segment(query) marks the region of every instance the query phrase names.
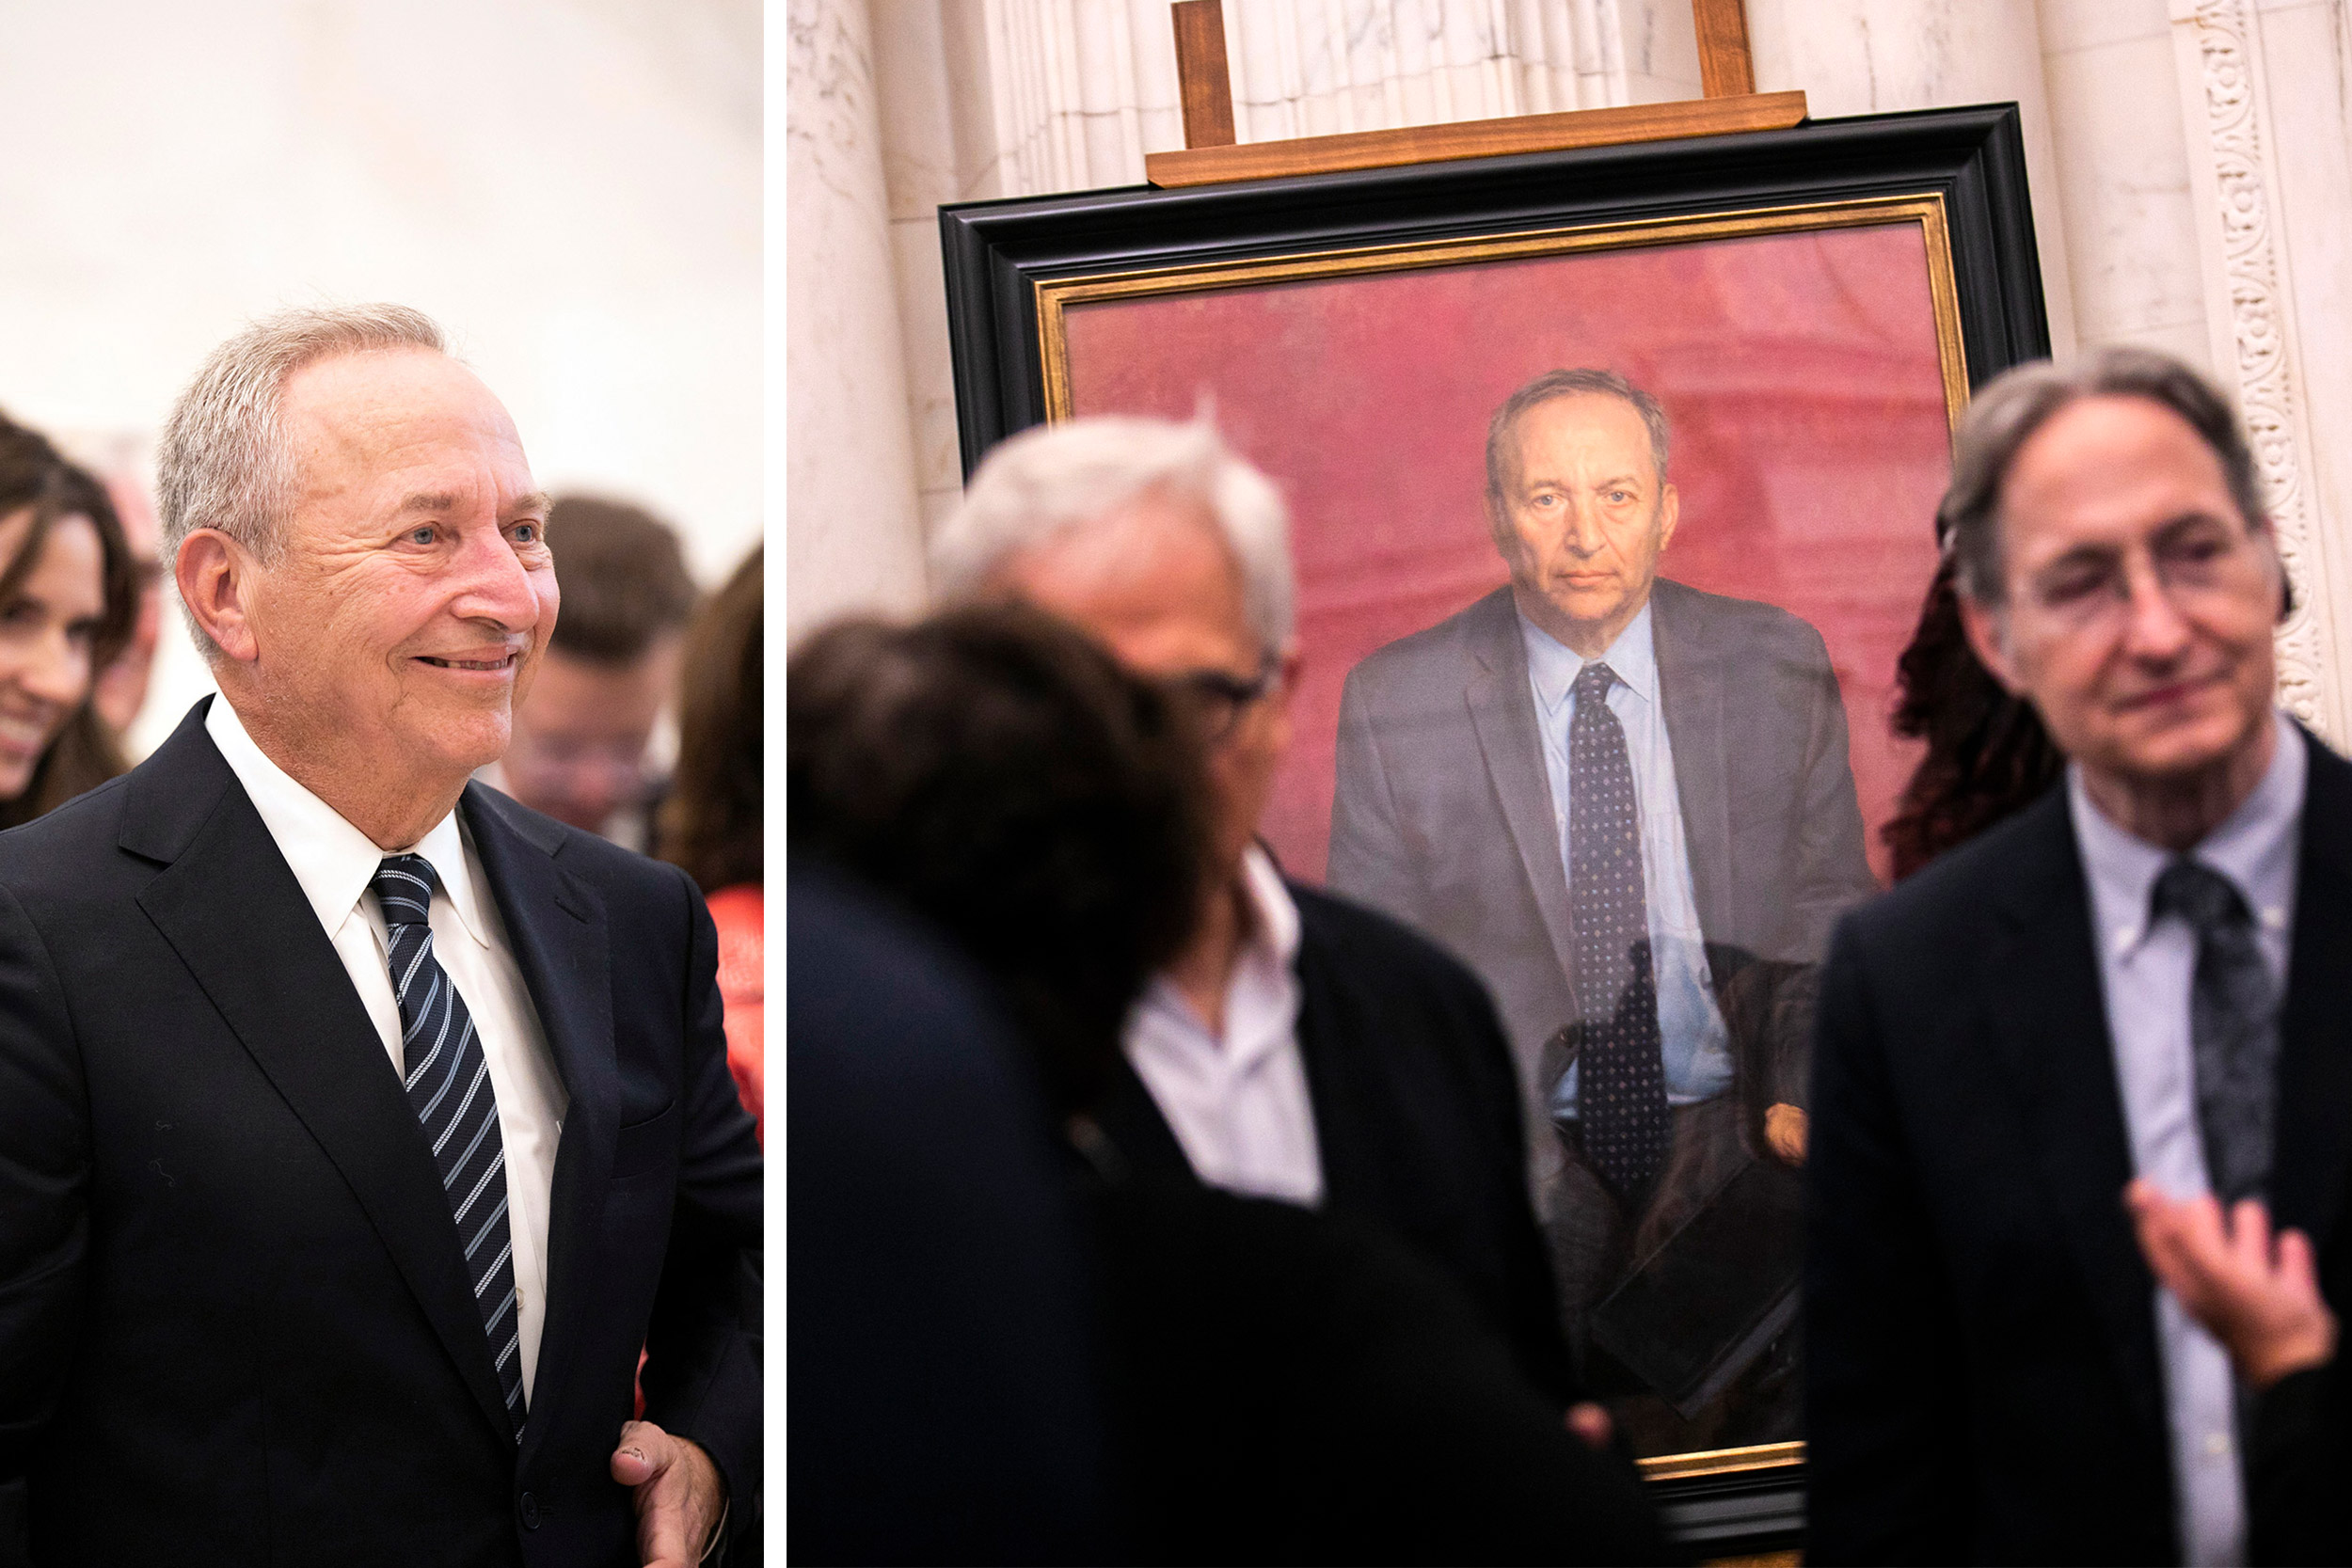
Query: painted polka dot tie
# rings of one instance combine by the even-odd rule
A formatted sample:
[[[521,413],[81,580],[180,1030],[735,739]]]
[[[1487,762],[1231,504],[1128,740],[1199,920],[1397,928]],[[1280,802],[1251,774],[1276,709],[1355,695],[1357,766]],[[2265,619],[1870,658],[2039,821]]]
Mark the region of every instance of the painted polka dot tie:
[[[1636,794],[1624,730],[1605,699],[1617,678],[1606,663],[1588,664],[1577,676],[1568,746],[1570,792],[1569,872],[1575,948],[1579,1080],[1577,1100],[1585,1160],[1620,1200],[1633,1201],[1645,1192],[1663,1164],[1672,1128],[1664,1087]]]
[[[388,927],[390,974],[403,1020],[406,1095],[430,1147],[447,1196],[467,1265],[468,1279],[485,1327],[506,1407],[518,1437],[525,1412],[503,1153],[495,1096],[483,1051],[468,1008],[434,956],[428,907],[438,877],[428,860],[414,854],[387,857],[372,880]]]
[[[2235,885],[2219,873],[2187,859],[2171,861],[2152,888],[2152,915],[2178,914],[2197,935],[2197,952],[2190,996],[2190,1030],[2199,1121],[2210,1186],[2225,1203],[2269,1196],[2275,1119],[2279,990],[2256,943],[2251,913]]]

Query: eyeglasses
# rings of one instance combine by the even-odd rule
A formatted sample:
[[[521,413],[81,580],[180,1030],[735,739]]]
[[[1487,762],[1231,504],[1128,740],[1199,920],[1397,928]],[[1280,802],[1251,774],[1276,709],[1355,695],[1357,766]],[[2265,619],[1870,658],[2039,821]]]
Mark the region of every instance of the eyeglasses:
[[[2083,551],[2061,558],[2026,583],[2025,595],[2034,608],[2072,630],[2106,629],[2122,623],[2134,599],[2137,581],[2144,573],[2177,610],[2217,594],[2233,594],[2246,589],[2259,576],[2261,557],[2254,533],[2219,518],[2187,517],[2144,544],[2122,550]]]
[[[1213,746],[1223,742],[1235,731],[1245,712],[1266,696],[1279,680],[1280,667],[1279,657],[1268,653],[1254,678],[1244,678],[1223,670],[1208,668],[1188,672],[1167,678],[1163,683],[1187,709],[1202,740]]]

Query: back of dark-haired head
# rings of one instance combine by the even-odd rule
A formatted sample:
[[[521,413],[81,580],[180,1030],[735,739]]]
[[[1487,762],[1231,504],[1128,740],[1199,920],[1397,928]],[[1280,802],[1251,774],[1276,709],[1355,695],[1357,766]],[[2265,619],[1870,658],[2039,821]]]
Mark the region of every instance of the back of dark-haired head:
[[[658,823],[661,857],[690,873],[706,893],[763,879],[764,550],[755,547],[727,582],[697,613],[686,636],[676,762]]]
[[[627,503],[583,496],[556,499],[548,516],[548,539],[555,557],[562,601],[550,645],[555,651],[581,660],[610,665],[634,664],[663,635],[681,631],[691,618],[697,595],[674,530],[648,513]]]
[[[6,604],[38,564],[49,533],[57,523],[73,516],[87,519],[98,536],[104,610],[91,642],[92,679],[127,643],[136,615],[139,588],[136,569],[115,505],[101,480],[64,457],[47,438],[0,414],[0,523],[29,512],[29,526],[0,573],[0,604]],[[87,695],[51,742],[23,794],[0,803],[0,829],[19,825],[126,770],[118,741],[90,705]]]
[[[2215,453],[2233,499],[2249,529],[2265,529],[2269,523],[2250,450],[2236,416],[2221,394],[2196,370],[2168,355],[2132,345],[2097,348],[2064,363],[2038,361],[2005,372],[1975,394],[1954,436],[1952,480],[1937,513],[1937,526],[1956,567],[1958,591],[1981,604],[1997,607],[2005,597],[1999,503],[2006,479],[2021,450],[2050,420],[2077,400],[2101,396],[2140,397],[2179,415]]]
[[[1189,938],[1205,879],[1209,837],[1206,789],[1195,731],[1163,690],[1128,673],[1081,632],[1031,609],[993,604],[952,610],[903,628],[867,620],[838,625],[811,638],[787,664],[787,807],[791,848],[853,871],[942,929],[1000,984],[1010,1010],[1038,1051],[1049,1098],[1063,1116],[1091,1106],[1116,1056],[1122,1020],[1154,972],[1172,959]]]
[[[1501,519],[1507,492],[1505,474],[1517,459],[1509,445],[1518,420],[1529,409],[1556,399],[1585,394],[1613,397],[1629,404],[1640,415],[1646,431],[1657,478],[1662,482],[1667,470],[1671,436],[1666,415],[1657,399],[1615,372],[1604,369],[1578,368],[1550,370],[1523,384],[1500,405],[1490,420],[1486,451],[1487,495],[1491,517]]]
[[[1967,641],[1961,617],[1951,559],[1947,554],[1931,583],[1913,638],[1898,659],[1899,700],[1891,719],[1896,734],[1924,742],[1924,751],[1881,834],[1891,853],[1893,877],[1900,881],[1944,852],[2024,808],[2048,789],[2063,771],[2064,762],[2030,705],[2006,690],[1981,664]]]

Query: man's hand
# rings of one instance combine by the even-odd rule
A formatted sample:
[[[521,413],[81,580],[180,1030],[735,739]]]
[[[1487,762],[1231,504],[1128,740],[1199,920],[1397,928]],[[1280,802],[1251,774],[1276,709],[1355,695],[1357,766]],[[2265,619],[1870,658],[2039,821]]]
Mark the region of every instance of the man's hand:
[[[693,1568],[707,1552],[713,1531],[723,1518],[726,1499],[723,1481],[711,1459],[692,1441],[675,1437],[651,1422],[632,1420],[624,1424],[610,1467],[613,1481],[634,1488],[640,1560],[647,1568]]]
[[[1801,1166],[1804,1162],[1809,1121],[1806,1112],[1793,1104],[1779,1102],[1767,1107],[1764,1121],[1765,1137],[1773,1153],[1785,1164],[1793,1166]]]
[[[2177,1202],[2143,1178],[2129,1184],[2124,1197],[2135,1222],[2140,1246],[2153,1271],[2192,1316],[2226,1346],[2242,1380],[2260,1390],[2294,1372],[2327,1363],[2335,1353],[2338,1324],[2317,1286],[2312,1248],[2307,1236],[2292,1227],[2272,1236],[2267,1211],[2253,1199],[2237,1203],[2226,1226],[2219,1203],[2211,1196]]]

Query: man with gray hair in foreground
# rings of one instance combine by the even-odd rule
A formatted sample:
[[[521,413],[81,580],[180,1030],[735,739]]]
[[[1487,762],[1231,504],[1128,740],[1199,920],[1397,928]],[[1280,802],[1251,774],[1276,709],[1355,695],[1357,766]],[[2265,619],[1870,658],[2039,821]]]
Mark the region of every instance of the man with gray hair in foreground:
[[[2010,371],[1978,394],[1956,435],[1953,479],[1941,509],[1971,646],[1997,679],[2032,705],[2069,766],[2062,784],[1842,923],[1821,978],[1807,1236],[1809,1561],[2343,1561],[2343,1534],[2319,1551],[2284,1543],[2248,1488],[2245,1452],[2261,1450],[2270,1367],[2234,1377],[2228,1354],[2143,1262],[2125,1205],[2217,1198],[2267,1251],[2263,1207],[2316,1243],[2318,1275],[2339,1317],[2347,1307],[2346,1153],[2352,1147],[2352,1019],[2341,998],[2352,963],[2352,768],[2277,710],[2273,632],[2288,603],[2280,552],[2236,416],[2194,371],[2145,349],[2115,348]]]
[[[687,1565],[756,1520],[760,1435],[760,1155],[726,1068],[711,921],[685,876],[524,809],[468,778],[502,751],[559,608],[547,511],[508,414],[418,312],[383,306],[292,312],[246,329],[213,354],[173,412],[159,454],[165,557],[219,688],[140,768],[0,842],[0,1484],[24,1496],[33,1561]],[[645,1420],[629,1418],[641,1346]]]
[[[934,585],[946,599],[1021,597],[1087,628],[1127,666],[1183,693],[1209,748],[1216,871],[1192,945],[1152,987],[1127,1024],[1121,1074],[1100,1117],[1106,1139],[1135,1171],[1361,1215],[1380,1223],[1453,1275],[1515,1349],[1525,1375],[1564,1406],[1571,1395],[1549,1275],[1526,1194],[1519,1105],[1508,1052],[1484,988],[1456,961],[1384,916],[1284,879],[1256,834],[1291,733],[1290,700],[1297,668],[1286,508],[1271,483],[1231,451],[1209,424],[1105,416],[1025,433],[994,450],[933,542]]]

